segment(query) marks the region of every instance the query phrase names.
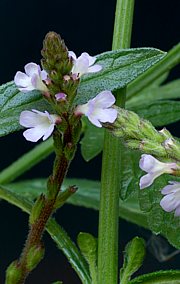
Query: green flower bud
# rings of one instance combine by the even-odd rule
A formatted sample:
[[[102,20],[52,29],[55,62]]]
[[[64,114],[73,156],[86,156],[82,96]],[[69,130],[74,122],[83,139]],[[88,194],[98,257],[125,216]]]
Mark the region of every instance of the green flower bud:
[[[165,140],[164,139],[161,134],[157,131],[149,121],[145,120],[141,120],[140,124],[140,128],[139,130],[144,136],[145,137],[149,139],[150,140],[158,142],[156,143],[161,143]]]
[[[42,193],[37,199],[32,209],[29,219],[29,221],[31,225],[35,223],[38,219],[43,207],[44,207],[45,201],[45,197]]]
[[[22,275],[22,271],[19,265],[17,260],[13,262],[9,265],[9,266],[6,271],[6,279],[5,284],[18,284],[20,279],[21,279]]]
[[[31,271],[36,267],[44,256],[44,252],[45,252],[44,246],[41,245],[43,244],[38,244],[40,245],[35,245],[32,247],[30,249],[27,255],[26,261],[26,265],[28,270]]]
[[[180,161],[180,143],[176,140],[172,138],[169,138],[165,140],[163,144],[164,146],[164,147],[170,156],[175,158],[176,159]]]

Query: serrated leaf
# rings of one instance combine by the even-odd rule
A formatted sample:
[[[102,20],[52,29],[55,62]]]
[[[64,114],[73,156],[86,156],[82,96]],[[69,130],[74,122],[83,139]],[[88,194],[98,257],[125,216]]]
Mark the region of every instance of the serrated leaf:
[[[165,212],[161,207],[160,204],[160,200],[162,199],[163,195],[161,194],[161,190],[167,185],[169,180],[173,180],[173,178],[168,176],[169,175],[163,175],[155,180],[155,181],[151,187],[141,190],[139,190],[139,194],[140,206],[143,211],[147,213],[148,221],[149,226],[150,230],[156,234],[161,234],[165,236],[172,245],[179,249],[180,247],[180,218],[174,216],[174,212],[170,213]],[[176,181],[179,178],[175,178]]]
[[[100,92],[104,90],[108,90],[113,91],[124,87],[135,79],[153,65],[162,59],[166,55],[167,54],[159,50],[151,48],[136,48],[132,49],[125,49],[114,51],[106,52],[99,55],[98,54],[96,62],[102,66],[102,70],[97,73],[86,75],[85,74],[78,89],[78,94],[76,100],[76,104],[81,104],[85,103],[96,95]]]
[[[180,270],[169,270],[167,271],[160,271],[147,274],[140,276],[134,279],[127,283],[130,284],[180,284]]]
[[[77,206],[82,206],[93,209],[97,210],[99,209],[100,191],[100,182],[82,179],[65,179],[62,189],[63,190],[70,185],[78,185],[78,191],[72,196],[68,199],[68,203]],[[7,188],[8,192],[16,193],[16,196],[19,196],[31,201],[38,197],[42,193],[46,192],[46,187],[47,179],[36,179],[34,180],[29,180],[25,181],[17,182],[3,186],[4,190],[2,188],[0,191],[0,198],[4,198],[4,192]],[[144,227],[147,227],[146,214],[140,211],[138,202],[137,195],[134,195],[123,203],[120,199],[119,206],[119,216],[124,219]]]
[[[130,108],[140,116],[141,117],[147,119],[155,126],[164,126],[177,121],[180,120],[180,102],[176,101],[167,100],[160,100],[162,101],[153,102],[146,104],[140,105],[137,107]]]
[[[120,284],[127,283],[127,282],[131,277],[141,266],[144,259],[145,253],[145,243],[143,239],[138,237],[136,237],[132,239],[126,246],[124,254],[124,259],[123,266],[120,270]]]

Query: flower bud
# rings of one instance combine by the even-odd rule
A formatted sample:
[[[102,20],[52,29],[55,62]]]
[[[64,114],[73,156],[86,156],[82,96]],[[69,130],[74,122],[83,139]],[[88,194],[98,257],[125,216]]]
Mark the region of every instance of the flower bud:
[[[13,261],[9,266],[6,271],[6,282],[4,283],[9,284],[18,284],[20,279],[21,279],[22,275],[22,271],[19,265],[17,260],[15,261]]]
[[[27,255],[27,269],[30,271],[32,271],[39,263],[44,256],[44,254],[45,250],[43,245],[41,244],[37,245],[33,245],[35,246],[31,247]]]
[[[31,225],[35,223],[38,219],[43,207],[44,207],[45,201],[45,197],[42,193],[37,199],[32,209],[29,219],[29,221]]]

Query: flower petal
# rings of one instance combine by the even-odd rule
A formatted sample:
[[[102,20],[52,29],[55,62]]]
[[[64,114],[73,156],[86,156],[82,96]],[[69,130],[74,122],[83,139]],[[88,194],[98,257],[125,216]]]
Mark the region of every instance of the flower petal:
[[[89,67],[88,69],[88,73],[93,73],[98,72],[102,70],[102,66],[98,64],[96,64],[94,65]]]
[[[26,87],[30,84],[31,84],[31,80],[26,74],[21,72],[22,71],[18,71],[15,76],[14,79],[14,81],[17,86]]]
[[[148,174],[145,175],[140,178],[140,184],[139,182],[140,188],[141,189],[143,189],[150,186],[150,184],[151,186],[155,178],[155,176],[152,176],[154,175],[148,173]]]
[[[48,77],[48,73],[44,70],[42,70],[41,73],[41,79],[45,81],[47,78]]]
[[[160,202],[160,206],[167,212],[170,212],[176,209],[177,205],[177,201],[175,199],[173,194],[169,194],[165,196],[164,196]]]
[[[35,74],[39,76],[40,76],[40,72],[41,72],[40,66],[35,63],[31,63],[33,62],[26,64],[25,66],[25,70],[26,74],[30,77],[33,77],[31,76]]]
[[[45,132],[44,128],[37,126],[38,127],[31,128],[23,132],[23,136],[24,136],[26,140],[33,142],[37,142],[38,140],[42,138],[45,133]]]
[[[156,159],[151,155],[150,155],[145,154],[141,155],[141,158],[139,162],[139,167],[144,171],[148,172],[152,171],[159,162],[157,159]]]
[[[111,92],[106,90],[101,92],[93,99],[91,100],[94,101],[96,105],[96,107],[105,108],[111,107],[115,102],[115,98]]]
[[[94,64],[96,60],[96,59],[95,55],[94,57],[89,55],[87,52],[84,52],[80,55],[86,57],[88,59],[89,65],[90,66]]]
[[[20,121],[19,119],[20,125],[21,125],[25,127],[33,127],[37,126],[37,125],[42,123],[44,120],[44,119],[43,115],[30,111],[23,111],[22,113],[21,111],[20,117]]]
[[[89,116],[96,116],[98,120],[105,123],[106,122],[108,122],[113,123],[117,117],[117,110],[110,108],[108,109],[100,109],[96,111],[96,112]]]
[[[76,55],[73,51],[69,51],[68,54],[69,56],[73,58],[73,60],[76,60],[77,59]]]
[[[49,137],[50,137],[54,129],[54,126],[56,125],[53,124],[52,123],[44,134],[43,139],[43,141],[47,139]]]

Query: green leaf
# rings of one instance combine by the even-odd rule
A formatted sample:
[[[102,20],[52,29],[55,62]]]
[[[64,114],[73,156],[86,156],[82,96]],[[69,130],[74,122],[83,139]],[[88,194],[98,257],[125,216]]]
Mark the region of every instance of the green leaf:
[[[87,162],[94,158],[96,156],[102,151],[104,138],[104,128],[100,128],[96,127],[92,124],[86,119],[83,119],[85,125],[85,129],[84,136],[81,141],[80,143],[81,145],[81,153],[83,157]]]
[[[76,99],[76,103],[79,104],[87,101],[101,91],[106,89],[111,90],[115,90],[125,86],[150,67],[164,57],[165,53],[159,50],[151,48],[138,48],[136,49],[121,50],[117,51],[103,53],[97,56],[97,62],[103,66],[103,70],[95,74],[86,75],[82,77],[78,91],[78,94]],[[24,110],[38,109],[38,110],[42,111],[46,110],[51,111],[51,107],[42,97],[39,91],[35,91],[24,93],[20,92],[12,81],[0,87],[0,136],[3,136],[20,129],[19,119],[20,113]]]
[[[143,210],[147,215],[148,219],[149,229],[156,234],[160,234],[164,235],[173,246],[179,249],[180,247],[180,218],[174,216],[174,212],[170,213],[166,212],[161,208],[160,203],[161,198],[162,199],[163,195],[161,194],[161,190],[167,185],[169,180],[178,180],[178,178],[174,178],[168,175],[164,175],[156,179],[152,186],[146,189],[140,190],[139,191],[139,197],[141,210]]]
[[[127,283],[130,284],[180,284],[180,270],[169,270],[167,271],[160,271],[147,274],[140,276],[134,279]]]
[[[126,284],[131,277],[141,266],[144,259],[145,253],[145,243],[143,239],[138,237],[135,237],[128,243],[125,249],[124,255],[124,259],[123,266],[120,271],[120,283],[122,284]]]
[[[97,210],[99,209],[100,191],[100,182],[82,179],[66,179],[61,190],[65,190],[69,185],[78,185],[78,191],[72,196],[68,199],[68,203],[77,206],[82,206],[93,209]],[[46,184],[48,180],[44,179],[34,180],[30,180],[13,183],[7,185],[0,190],[0,197],[8,201],[8,195],[5,199],[6,188],[9,193],[16,193],[16,196],[22,197],[27,199],[31,201],[38,197],[42,193],[46,191]],[[129,198],[123,203],[120,199],[119,206],[119,213],[120,217],[126,220],[147,228],[146,214],[140,211],[138,202],[137,198],[137,194],[135,194]]]
[[[180,120],[180,102],[176,101],[167,100],[161,100],[161,101],[146,103],[130,109],[137,113],[140,117],[147,119],[155,126],[164,126],[177,121]]]
[[[165,53],[159,50],[151,48],[137,48],[133,49],[125,49],[114,51],[106,52],[99,55],[97,57],[96,63],[100,64],[103,68],[100,72],[83,76],[81,83],[78,90],[78,94],[76,99],[76,103],[79,104],[85,103],[96,95],[103,90],[107,90],[114,91],[124,87],[135,79],[153,65],[162,59],[165,55]]]
[[[16,131],[22,128],[21,127],[19,123],[19,119],[20,113],[24,110],[30,110],[34,108],[40,110],[40,111],[49,110],[49,106],[46,101],[42,99],[42,95],[37,91],[34,91],[26,93],[21,93],[14,84],[13,82],[10,82],[5,84],[0,87],[0,136],[3,136],[15,131]]]
[[[154,81],[155,81],[168,72],[174,67],[180,63],[180,43],[177,44],[177,45],[172,48],[162,60],[155,65],[150,68],[135,80],[127,86],[127,97],[128,99],[133,97],[139,94],[139,92],[145,89],[147,89],[147,87],[152,85]]]
[[[157,101],[157,105],[159,101],[160,100],[175,99],[180,98],[180,79],[178,79],[171,82],[159,87],[160,86],[153,85],[151,86],[146,90],[141,91],[140,93],[128,100],[126,105],[128,109],[133,107],[136,106],[141,105],[144,101],[145,99],[146,104],[151,103],[155,101]]]
[[[91,284],[91,279],[89,273],[87,264],[85,260],[76,246],[71,240],[70,238],[64,230],[57,224],[55,220],[51,218],[48,222],[46,226],[46,230],[47,230],[51,237],[55,242],[57,246],[64,254],[67,258],[69,262],[78,275],[81,280],[83,284]],[[18,207],[27,213],[30,214],[32,207],[33,203],[30,200],[30,193],[29,195],[29,199],[25,198],[25,196],[15,193],[15,190],[13,193],[12,187],[10,191],[5,187],[1,186],[0,189],[0,198],[1,198]],[[44,186],[43,189],[44,191]]]
[[[89,268],[93,284],[97,284],[97,240],[95,237],[88,233],[84,233],[83,232],[79,233],[77,240],[78,245],[82,253],[87,261],[89,265]]]
[[[120,197],[122,200],[126,200],[130,195],[136,193],[134,192],[138,192],[139,186],[140,171],[139,166],[140,152],[131,150],[132,149],[127,149],[123,144],[122,146],[122,151],[121,156],[122,154],[122,160],[123,170],[120,169],[121,181],[120,188]]]

